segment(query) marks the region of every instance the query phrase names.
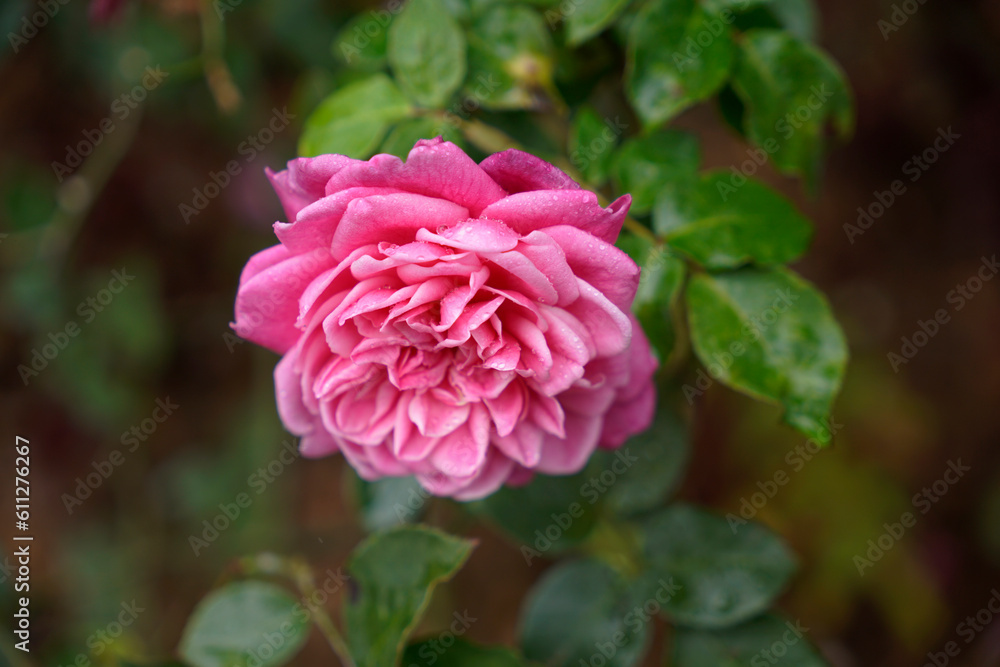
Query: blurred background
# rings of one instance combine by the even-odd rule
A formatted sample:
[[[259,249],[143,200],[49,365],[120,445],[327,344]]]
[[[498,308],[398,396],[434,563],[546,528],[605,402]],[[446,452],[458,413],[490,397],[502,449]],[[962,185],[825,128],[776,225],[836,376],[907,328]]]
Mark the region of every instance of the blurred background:
[[[78,665],[171,654],[192,607],[245,554],[271,549],[304,556],[319,574],[338,565],[364,534],[352,502],[353,474],[339,458],[282,464],[283,431],[273,406],[273,354],[241,341],[228,329],[239,271],[250,254],[274,243],[270,224],[284,216],[263,172],[293,159],[304,119],[321,98],[351,77],[333,40],[370,1],[270,0],[49,1],[54,17],[31,30],[23,22],[47,3],[4,1],[0,19],[6,43],[0,49],[0,341],[4,480],[14,465],[14,435],[31,441],[33,646],[29,662],[13,651],[6,636],[1,649],[14,664]],[[994,257],[1000,249],[1000,8],[996,1],[819,1],[820,42],[845,69],[857,99],[857,129],[853,140],[832,150],[816,196],[765,166],[758,175],[794,199],[818,228],[812,251],[795,267],[827,293],[850,342],[852,361],[834,416],[835,445],[814,456],[800,435],[778,424],[780,414],[716,384],[690,407],[693,458],[679,495],[731,513],[783,470],[790,480],[755,516],[782,534],[799,554],[803,569],[780,606],[808,629],[832,665],[922,665],[951,640],[968,647],[948,665],[1000,665],[1000,620],[966,626],[1000,589],[1000,296]],[[490,620],[471,627],[470,638],[487,643],[512,643],[518,605],[545,565],[525,566],[514,544],[444,503],[432,506],[436,522],[477,535],[483,543],[452,586],[436,598],[428,623],[456,608]],[[700,105],[674,123],[700,135],[707,167],[729,168],[747,159],[747,146],[709,105]],[[0,572],[0,607],[6,620],[14,607],[10,537],[5,535]],[[215,539],[204,525],[248,489],[253,502]],[[876,561],[870,545],[907,511],[917,523]],[[315,635],[294,664],[329,664],[329,650]],[[112,644],[101,637],[121,619],[125,632]]]

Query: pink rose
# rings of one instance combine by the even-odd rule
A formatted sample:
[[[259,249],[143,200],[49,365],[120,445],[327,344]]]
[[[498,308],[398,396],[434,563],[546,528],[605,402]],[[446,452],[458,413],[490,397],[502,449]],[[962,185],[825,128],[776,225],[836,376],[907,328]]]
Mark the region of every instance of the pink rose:
[[[654,360],[645,336],[629,312],[640,279],[638,266],[614,245],[631,201],[627,194],[603,209],[595,196],[552,165],[524,152],[509,150],[491,156],[478,165],[454,144],[439,139],[418,141],[405,162],[391,155],[377,155],[367,162],[336,155],[292,160],[284,172],[268,173],[291,222],[273,225],[280,243],[251,257],[241,276],[234,327],[240,335],[283,355],[275,371],[278,410],[287,429],[301,436],[301,452],[314,458],[340,451],[365,480],[412,474],[432,494],[467,500],[488,496],[506,482],[523,483],[534,472],[564,476],[581,470],[597,446],[614,448],[650,425],[654,408]]]

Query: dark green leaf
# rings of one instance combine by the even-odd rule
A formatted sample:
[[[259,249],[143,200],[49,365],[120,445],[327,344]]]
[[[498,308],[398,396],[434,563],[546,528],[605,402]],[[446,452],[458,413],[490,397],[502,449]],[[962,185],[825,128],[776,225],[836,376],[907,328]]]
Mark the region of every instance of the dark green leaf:
[[[825,422],[841,383],[847,360],[847,347],[843,334],[822,294],[806,281],[792,272],[781,269],[766,270],[746,268],[732,273],[717,275],[697,275],[689,282],[686,292],[689,323],[694,351],[713,376],[728,386],[760,399],[780,404],[785,408],[785,422],[823,443],[831,439]]]
[[[604,563],[596,560],[582,560],[561,564],[547,571],[530,594],[521,616],[521,642],[525,657],[542,662],[549,667],[577,667],[581,662],[585,665],[600,664],[610,667],[628,667],[638,664],[646,650],[648,618],[641,609],[645,599],[640,593],[640,587],[630,586],[621,575]]]
[[[433,108],[444,106],[463,81],[466,73],[466,43],[464,35],[457,21],[448,13],[440,0],[408,0],[403,10],[393,21],[389,29],[387,53],[389,62],[404,92],[421,105]]]
[[[201,601],[188,621],[179,648],[179,657],[194,667],[269,667],[285,664],[298,652],[308,635],[309,616],[301,613],[302,605],[283,588],[268,582],[248,580],[229,584],[214,591]]]
[[[307,120],[299,144],[299,153],[303,156],[314,156],[327,153],[335,153],[357,158],[368,158],[381,141],[390,125],[401,120],[411,113],[411,106],[392,80],[384,74],[376,74],[370,77],[343,87],[325,99]]]
[[[614,157],[614,178],[620,192],[632,194],[631,213],[638,215],[646,213],[651,209],[660,190],[667,184],[676,184],[679,188],[694,182],[701,157],[697,140],[690,134],[672,130],[668,130],[629,138]]]
[[[493,6],[476,20],[469,35],[470,55],[470,76],[466,86],[466,95],[486,109],[526,109],[538,107],[550,87],[554,62],[554,52],[549,31],[539,13],[529,7],[502,5]]]
[[[357,667],[384,667],[397,664],[408,638],[428,605],[433,590],[437,584],[452,577],[468,558],[474,545],[471,541],[459,539],[429,528],[404,526],[371,536],[355,550],[348,564],[352,586],[351,594],[344,602],[344,616],[347,628],[346,638]]]
[[[557,553],[580,543],[588,536],[596,521],[596,505],[600,497],[587,484],[587,470],[574,476],[555,476],[537,475],[529,484],[519,487],[504,487],[492,495],[469,506],[472,510],[486,515],[519,542],[522,553],[529,565],[536,557]]]
[[[676,115],[689,106],[710,96],[725,82],[733,65],[734,49],[730,28],[733,13],[711,14],[694,0],[671,0],[646,3],[631,27],[628,43],[628,65],[626,79],[626,93],[646,127],[658,125]]]
[[[733,78],[733,86],[746,106],[745,129],[750,139],[768,152],[778,168],[785,172],[801,174],[811,183],[815,180],[823,153],[825,129],[829,120],[841,136],[845,137],[852,132],[854,119],[850,93],[841,70],[824,52],[779,30],[758,29],[745,33]]]
[[[612,24],[631,0],[577,0],[571,11],[566,14],[567,36],[567,41],[570,46],[577,45],[596,35]]]
[[[667,189],[659,196],[653,216],[654,229],[665,238],[671,249],[682,252],[709,269],[729,269],[751,262],[760,265],[784,264],[793,261],[802,255],[808,247],[812,232],[811,224],[784,198],[760,182],[740,176],[738,180],[731,171],[717,171],[704,174],[693,189]]]
[[[630,439],[619,451],[638,458],[637,462],[608,489],[605,502],[608,507],[620,515],[629,516],[656,508],[663,504],[680,479],[688,460],[688,433],[680,418],[667,406],[661,404],[656,411],[653,424],[643,433]],[[598,462],[607,467],[613,463],[615,452],[600,452],[597,457]]]
[[[643,522],[644,554],[653,572],[674,582],[680,589],[662,606],[667,615],[680,625],[711,628],[727,627],[745,620],[765,610],[782,590],[796,568],[794,557],[780,539],[758,524],[745,522],[733,527],[723,518],[689,505],[675,504]]]
[[[747,665],[779,665],[791,667],[826,667],[826,663],[809,643],[805,636],[809,629],[798,622],[787,621],[780,617],[768,614],[757,618],[739,626],[719,631],[713,631],[679,628],[674,642],[673,665],[677,667],[743,667]]]
[[[740,14],[735,24],[738,28],[746,30],[759,27],[784,28],[795,37],[805,41],[815,41],[817,26],[817,12],[813,0],[705,0],[704,6],[710,13],[719,13],[727,9]]]
[[[437,638],[413,644],[407,647],[403,661],[404,667],[430,667],[434,664],[438,667],[522,667],[525,663],[511,650],[504,647],[486,647],[478,646],[462,639],[454,639],[454,633],[447,631]]]
[[[686,274],[684,262],[661,245],[655,245],[649,241],[634,235],[622,235],[617,243],[641,266],[640,282],[633,305],[633,310],[653,348],[657,351],[661,363],[666,363],[670,358],[676,342],[676,307]]]
[[[569,140],[570,161],[585,177],[591,185],[601,185],[607,179],[615,148],[621,133],[627,126],[619,117],[603,119],[588,105],[578,111],[574,118],[570,129]]]

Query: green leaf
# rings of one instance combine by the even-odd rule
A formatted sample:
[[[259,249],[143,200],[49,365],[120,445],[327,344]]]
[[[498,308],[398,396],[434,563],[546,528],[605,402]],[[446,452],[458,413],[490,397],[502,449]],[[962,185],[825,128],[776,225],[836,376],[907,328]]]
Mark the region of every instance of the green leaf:
[[[647,127],[655,126],[668,120],[695,103],[711,96],[726,80],[733,65],[734,49],[729,23],[720,16],[710,13],[694,0],[668,0],[647,3],[632,24],[627,45],[628,61],[625,86],[628,98]],[[726,14],[731,22],[732,15]]]
[[[631,0],[577,0],[576,4],[566,17],[567,33],[567,43],[571,46],[575,46],[600,33],[614,22]]]
[[[547,571],[529,595],[521,616],[521,644],[526,658],[542,662],[549,667],[576,667],[580,664],[601,664],[610,667],[628,667],[638,664],[646,650],[648,617],[644,616],[642,606],[645,598],[640,595],[640,587],[631,586],[620,574],[602,562],[590,559],[559,564]]]
[[[395,19],[389,29],[387,54],[389,63],[404,92],[419,104],[432,108],[443,107],[465,78],[466,70],[466,41],[458,22],[448,13],[440,0],[408,0],[403,10]]]
[[[740,525],[731,527],[726,519],[686,504],[676,504],[651,517],[641,524],[644,541],[644,553],[652,572],[663,578],[670,578],[680,589],[663,604],[664,612],[680,625],[708,628],[726,627],[744,621],[766,609],[783,589],[796,568],[794,557],[780,539],[759,524],[740,521]]]
[[[640,459],[608,489],[605,501],[606,506],[621,516],[630,516],[656,508],[662,505],[679,481],[687,463],[689,451],[687,429],[676,414],[666,404],[661,404],[656,411],[652,426],[641,434],[632,438],[619,450]],[[615,452],[599,452],[596,458],[607,469],[615,458]]]
[[[463,639],[454,639],[454,633],[446,632],[442,637],[413,644],[407,646],[402,663],[407,667],[430,667],[434,664],[438,667],[520,667],[525,664],[512,650],[504,647],[484,647],[473,644]],[[444,640],[450,634],[454,640],[446,644]]]
[[[331,46],[332,53],[343,62],[353,67],[369,70],[380,70],[386,65],[387,57],[388,29],[391,23],[392,13],[370,11],[358,14],[346,24],[338,34]]]
[[[709,13],[717,14],[728,10],[734,12],[738,15],[734,25],[743,31],[755,28],[783,28],[796,37],[805,41],[815,41],[818,21],[816,8],[813,0],[704,0],[704,6]]]
[[[476,20],[469,34],[470,59],[470,74],[466,87],[466,95],[484,108],[496,110],[539,108],[545,100],[544,93],[551,88],[554,63],[554,51],[549,30],[538,12],[525,6],[498,5],[488,10]]]
[[[244,667],[251,665],[269,667],[285,664],[300,650],[308,635],[309,616],[301,613],[301,604],[282,587],[268,582],[249,580],[229,584],[212,592],[201,601],[188,621],[179,648],[179,657],[194,667]]]
[[[810,184],[814,183],[819,169],[824,147],[824,133],[829,120],[842,138],[847,136],[853,131],[854,115],[850,93],[842,71],[824,52],[780,30],[758,29],[744,35],[732,82],[734,88],[746,107],[744,123],[748,137],[756,144],[764,148],[779,169],[787,173],[802,174]]]
[[[416,523],[423,514],[429,499],[429,493],[421,487],[414,477],[388,477],[372,482],[368,482],[356,477],[355,483],[357,504],[359,505],[362,524],[367,531],[373,532],[390,528],[406,523]]]
[[[299,154],[306,157],[330,153],[341,154],[356,158],[368,158],[381,141],[390,125],[403,119],[411,113],[412,107],[391,79],[383,74],[376,74],[370,77],[343,87],[327,97],[307,119],[299,144]]]
[[[472,511],[486,515],[519,543],[521,551],[530,566],[537,556],[555,554],[581,543],[590,533],[596,522],[598,496],[586,486],[588,478],[586,470],[574,476],[555,476],[537,475],[528,484],[518,487],[504,487],[485,499],[467,505]]]
[[[383,142],[380,151],[405,159],[418,140],[441,136],[445,139],[462,146],[464,141],[455,126],[444,121],[428,117],[418,117],[420,118],[405,119],[393,128]]]
[[[651,209],[660,190],[668,184],[677,184],[678,188],[693,183],[701,159],[697,138],[681,131],[667,130],[629,138],[614,157],[613,175],[619,192],[631,194],[633,199],[630,211],[635,215],[645,214]]]
[[[739,626],[719,631],[713,631],[679,628],[674,641],[673,664],[677,667],[743,667],[747,665],[768,665],[779,664],[791,667],[826,667],[828,663],[824,661],[806,639],[807,628],[796,622],[789,621],[769,613]]]
[[[677,305],[687,271],[684,262],[664,247],[634,235],[622,235],[617,244],[630,255],[641,267],[640,282],[633,305],[633,312],[639,320],[650,343],[657,352],[661,363],[667,363],[673,352],[676,341],[676,320],[679,316]]]
[[[746,394],[781,405],[785,408],[784,422],[825,444],[830,438],[825,422],[842,381],[848,354],[843,334],[822,294],[802,278],[787,269],[745,269],[721,275],[697,275],[688,283],[686,297],[692,342],[698,357],[716,379]]]
[[[415,628],[430,601],[431,593],[438,583],[451,578],[466,561],[474,546],[473,542],[453,537],[429,528],[404,526],[374,535],[357,548],[349,560],[348,569],[355,589],[344,603],[347,643],[358,667],[384,667],[397,664],[409,635]]]
[[[757,266],[788,263],[800,257],[808,247],[812,234],[812,225],[786,199],[758,181],[741,177],[737,182],[730,171],[715,171],[703,175],[693,189],[667,189],[660,195],[653,213],[654,229],[665,238],[671,249],[685,254],[709,269],[731,269],[753,261]]]
[[[616,146],[621,133],[628,126],[617,117],[613,119],[602,119],[592,107],[584,106],[576,114],[571,125],[569,135],[569,155],[571,163],[582,173],[591,185],[601,185],[607,179]]]

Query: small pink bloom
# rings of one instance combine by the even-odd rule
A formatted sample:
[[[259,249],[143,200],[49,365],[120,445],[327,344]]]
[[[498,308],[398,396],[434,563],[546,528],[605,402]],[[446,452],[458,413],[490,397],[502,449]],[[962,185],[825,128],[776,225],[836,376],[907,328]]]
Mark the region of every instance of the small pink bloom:
[[[430,493],[466,500],[487,496],[506,482],[523,482],[534,472],[558,475],[579,472],[597,447],[615,448],[648,426],[653,416],[655,362],[643,332],[629,312],[640,279],[638,266],[614,245],[631,201],[626,194],[606,208],[559,169],[526,153],[509,149],[476,164],[459,147],[439,139],[418,141],[406,161],[380,154],[365,162],[334,154],[293,160],[285,171],[269,174],[290,221],[274,223],[279,244],[252,256],[241,275],[234,327],[240,335],[284,355],[275,370],[278,410],[288,430],[302,437],[301,451],[310,458],[341,452],[364,479],[413,474]]]

